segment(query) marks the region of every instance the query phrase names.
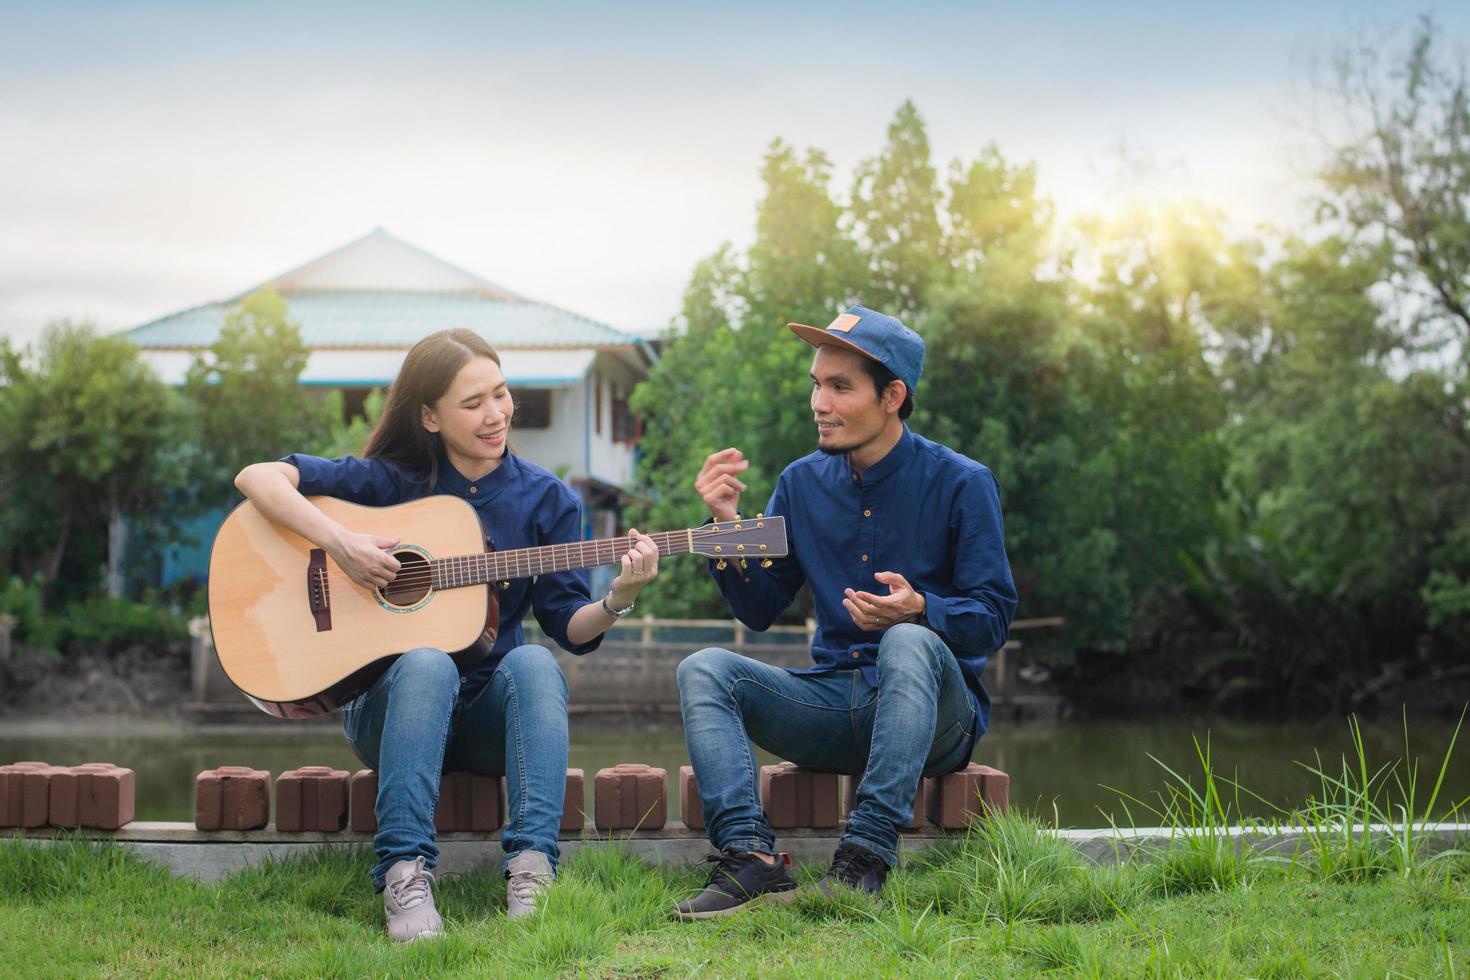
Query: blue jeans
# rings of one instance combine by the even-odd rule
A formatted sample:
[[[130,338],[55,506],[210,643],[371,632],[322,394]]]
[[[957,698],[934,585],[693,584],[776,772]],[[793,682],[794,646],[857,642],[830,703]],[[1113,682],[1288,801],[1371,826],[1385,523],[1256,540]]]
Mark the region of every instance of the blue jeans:
[[[431,869],[438,859],[434,822],[442,773],[447,770],[507,776],[508,818],[501,842],[508,858],[528,849],[547,854],[554,866],[559,856],[557,838],[564,800],[568,747],[567,684],[552,654],[544,647],[525,644],[506,653],[487,684],[468,702],[460,697],[461,675],[448,653],[424,647],[401,655],[367,692],[344,707],[344,731],[358,757],[378,773],[375,848],[379,861],[372,874],[376,889],[382,890],[384,874],[394,863],[423,856]]]
[[[751,742],[803,768],[862,776],[843,839],[880,855],[891,866],[897,862],[898,829],[909,822],[921,776],[951,771],[965,762],[971,749],[976,720],[972,701],[955,657],[933,631],[915,624],[898,624],[883,634],[878,655],[876,688],[857,669],[798,675],[715,647],[698,651],[679,664],[678,681],[688,750],[696,774],[709,840],[719,849],[774,853],[774,837],[759,803],[758,770]]]

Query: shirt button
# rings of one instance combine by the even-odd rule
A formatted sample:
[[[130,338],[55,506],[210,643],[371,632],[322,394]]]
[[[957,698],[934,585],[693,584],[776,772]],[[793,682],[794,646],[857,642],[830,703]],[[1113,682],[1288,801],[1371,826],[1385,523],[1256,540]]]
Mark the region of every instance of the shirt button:
[[[851,658],[855,660],[860,659],[861,655],[859,651],[855,650],[850,653]]]
[[[866,563],[869,559],[869,557],[866,553],[861,556],[861,560]]]
[[[461,683],[467,683],[467,675],[461,675],[460,678]]]
[[[871,511],[866,508],[863,512],[863,517],[871,517]]]
[[[469,492],[472,494],[477,494],[477,486],[473,485],[469,487]]]

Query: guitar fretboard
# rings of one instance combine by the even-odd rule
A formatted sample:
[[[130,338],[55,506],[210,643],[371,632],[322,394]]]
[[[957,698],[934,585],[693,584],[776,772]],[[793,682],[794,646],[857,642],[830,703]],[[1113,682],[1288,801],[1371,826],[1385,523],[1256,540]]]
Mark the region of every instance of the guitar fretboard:
[[[618,563],[632,549],[632,538],[623,537],[449,557],[431,560],[432,587],[438,589],[462,587]],[[690,530],[649,534],[662,556],[692,552]]]

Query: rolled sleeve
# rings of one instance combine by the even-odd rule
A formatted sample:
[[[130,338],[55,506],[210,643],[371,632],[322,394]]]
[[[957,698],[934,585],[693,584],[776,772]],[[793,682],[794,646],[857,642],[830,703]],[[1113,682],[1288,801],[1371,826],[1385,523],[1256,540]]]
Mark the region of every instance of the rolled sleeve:
[[[568,624],[577,610],[591,602],[589,578],[586,570],[580,569],[539,575],[533,584],[531,594],[533,612],[543,632],[565,650],[575,655],[583,655],[597,650],[606,634],[600,634],[579,647],[571,644],[568,637]],[[579,502],[568,490],[559,495],[555,514],[542,529],[543,544],[561,544],[581,541],[582,516]]]
[[[298,453],[283,457],[280,461],[294,467],[299,473],[298,489],[304,495],[325,495],[368,506],[388,506],[401,502],[412,494],[405,492],[405,480],[395,465],[376,457],[364,459],[353,456],[331,459]]]

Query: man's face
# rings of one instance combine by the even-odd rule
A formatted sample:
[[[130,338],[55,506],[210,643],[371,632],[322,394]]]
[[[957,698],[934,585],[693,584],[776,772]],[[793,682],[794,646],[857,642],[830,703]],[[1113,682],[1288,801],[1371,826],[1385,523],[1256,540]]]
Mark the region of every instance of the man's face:
[[[812,387],[811,404],[818,430],[818,449],[833,454],[853,451],[876,438],[883,430],[891,413],[886,411],[873,380],[863,366],[861,354],[825,344],[817,349],[811,368]]]

